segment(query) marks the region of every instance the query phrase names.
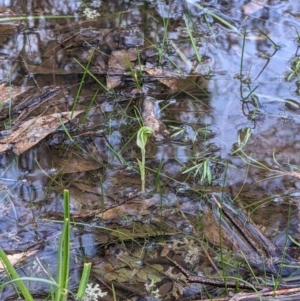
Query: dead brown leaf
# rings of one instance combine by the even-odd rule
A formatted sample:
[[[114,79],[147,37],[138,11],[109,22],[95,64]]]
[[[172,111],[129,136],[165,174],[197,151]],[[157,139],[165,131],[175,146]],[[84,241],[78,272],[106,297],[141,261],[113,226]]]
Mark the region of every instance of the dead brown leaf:
[[[97,169],[101,167],[100,163],[92,159],[85,159],[81,157],[77,156],[73,156],[68,158],[60,158],[56,156],[53,159],[53,166],[57,169],[59,174],[68,174],[77,172],[81,172],[93,170]]]
[[[32,90],[35,87],[30,86],[25,88],[13,86],[6,86],[2,84],[1,86],[0,84],[0,107],[5,109],[14,104],[16,99],[23,96],[26,93]]]
[[[156,204],[157,204],[157,199],[153,198],[149,199],[143,200],[141,200],[138,202],[127,203],[114,208],[108,210],[103,213],[99,214],[100,217],[105,220],[115,219],[118,218],[123,215],[137,216],[138,215],[145,215],[149,214],[149,212],[148,208]]]
[[[27,65],[27,68],[29,72],[39,74],[51,74],[55,73],[56,74],[60,74],[64,75],[66,74],[83,73],[83,69],[79,67],[75,66],[75,63],[74,65],[75,67],[71,69],[63,69],[59,68],[55,65],[51,66],[47,65],[38,65],[40,66],[32,65]]]
[[[137,59],[137,53],[136,49],[131,48],[127,50],[121,50],[113,51],[108,62],[108,66],[109,70],[120,69],[128,68],[130,63],[131,66],[133,66],[132,62],[136,61]]]
[[[163,250],[162,248],[160,255],[161,257],[165,257],[169,254],[170,250],[169,246],[166,244],[163,246]]]
[[[184,78],[184,77],[179,75],[175,73],[168,72],[160,68],[150,68],[143,66],[142,65],[142,70],[153,76],[157,76],[157,80],[168,87],[172,90],[174,91],[178,90],[178,82]]]
[[[7,255],[8,259],[13,266],[15,265],[19,262],[26,259],[27,258],[37,253],[39,251],[37,250],[33,250],[35,251],[31,251],[19,253],[11,255]],[[5,269],[5,267],[1,261],[0,263],[0,272],[3,272]]]
[[[153,129],[154,133],[153,135],[156,141],[161,141],[166,138],[167,138],[170,133],[167,129],[166,125],[156,116],[155,112],[155,108],[154,108],[156,100],[152,97],[149,97],[149,96],[144,98],[143,105],[143,112],[142,116],[144,125]]]
[[[121,80],[121,76],[107,76],[106,81],[107,87],[108,89],[112,89],[120,85],[122,81]]]
[[[61,125],[69,121],[71,117],[72,112],[64,112],[62,113],[56,113],[44,116],[34,118],[23,123],[13,132],[2,140],[0,140],[0,153],[12,148],[13,152],[19,155],[32,147],[44,138],[55,130]],[[83,110],[73,112],[73,118],[79,114],[83,112]]]
[[[108,73],[111,74],[115,73],[120,74],[128,75],[131,73],[125,72],[126,68],[134,66],[133,62],[138,59],[137,58],[137,53],[136,49],[131,48],[127,50],[121,50],[113,51],[109,59],[108,64]],[[108,89],[112,89],[116,87],[121,84],[121,76],[114,76],[112,75],[107,77],[107,87]]]
[[[13,10],[2,4],[0,7],[0,17],[2,20],[0,28],[0,34],[2,39],[2,37],[7,38],[4,36],[14,34],[20,31],[17,30],[21,27],[22,22],[21,20],[17,21],[18,20],[13,21],[14,16],[15,17],[19,17],[20,16],[13,11]]]

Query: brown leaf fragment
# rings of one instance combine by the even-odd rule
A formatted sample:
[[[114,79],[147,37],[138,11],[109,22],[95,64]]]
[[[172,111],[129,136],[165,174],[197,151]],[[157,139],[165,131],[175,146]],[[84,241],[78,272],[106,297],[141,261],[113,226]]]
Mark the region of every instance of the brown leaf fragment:
[[[109,70],[120,69],[128,68],[130,64],[132,67],[133,65],[132,61],[133,63],[136,59],[137,61],[137,53],[136,49],[131,48],[127,50],[121,50],[113,51],[110,57],[108,64]]]
[[[68,67],[68,68],[63,69],[59,68],[55,65],[51,66],[45,65],[47,66],[41,65],[27,65],[28,71],[32,73],[41,74],[62,74],[62,75],[78,73],[78,74],[83,73],[83,69],[81,68],[74,62],[74,64],[73,65]]]
[[[26,259],[27,258],[37,253],[38,251],[39,250],[34,250],[32,251],[24,252],[11,255],[7,255],[8,258],[10,262],[13,266],[17,264],[19,262]],[[3,272],[5,270],[5,266],[3,264],[1,260],[0,265],[0,272]]]
[[[11,35],[16,33],[19,32],[19,29],[22,28],[22,20],[16,20],[19,18],[15,18],[13,21],[14,17],[18,17],[20,16],[13,11],[14,7],[12,5],[12,9],[8,8],[7,6],[2,4],[0,7],[0,19],[1,17],[0,35],[4,37],[4,39],[6,35]]]
[[[178,90],[178,81],[182,80],[185,77],[178,75],[178,74],[165,71],[163,69],[159,68],[150,68],[143,66],[142,65],[142,70],[149,74],[149,75],[156,76],[158,81],[170,88],[171,90],[176,91]]]
[[[134,61],[137,60],[137,53],[136,49],[131,48],[127,50],[121,50],[113,51],[108,62],[108,73],[110,74],[107,78],[107,87],[108,89],[112,89],[116,87],[121,84],[121,76],[119,75],[114,75],[112,74],[130,75],[130,73],[125,71],[126,69],[131,68],[134,66]]]
[[[14,153],[19,155],[32,147],[44,138],[49,134],[56,130],[60,125],[65,123],[69,121],[71,117],[72,112],[65,112],[61,113],[56,113],[44,116],[34,118],[23,123],[13,132],[7,137],[0,141],[0,152],[4,152],[12,147]],[[79,114],[83,112],[83,110],[73,112],[73,116],[73,118]]]
[[[149,214],[149,212],[148,208],[156,204],[157,204],[157,199],[153,198],[150,199],[142,200],[139,202],[126,203],[126,204],[113,208],[108,210],[98,215],[104,220],[115,219],[123,215],[137,216],[138,215],[145,215]]]
[[[152,97],[149,97],[149,96],[144,98],[143,105],[143,112],[142,116],[144,125],[153,129],[154,130],[154,134],[153,135],[156,141],[161,141],[166,138],[168,137],[169,133],[166,126],[158,117],[158,112],[159,108],[157,103],[157,100]]]
[[[170,250],[170,249],[166,243],[163,247],[163,249],[161,251],[160,255],[161,257],[165,257],[169,254]]]
[[[107,76],[106,81],[107,87],[108,89],[112,89],[120,85],[122,81],[121,80],[121,76],[115,76],[111,75],[113,76]]]
[[[173,283],[172,281],[168,281],[168,282],[162,284],[159,288],[159,295],[164,296],[168,294],[172,289],[173,287]]]
[[[6,86],[2,84],[1,86],[0,84],[0,109],[6,109],[10,106],[14,105],[15,101],[21,97],[22,97],[33,89],[35,87],[30,86],[25,88],[13,86]]]
[[[76,156],[74,156],[67,158],[60,158],[56,156],[53,159],[53,167],[57,168],[60,175],[61,174],[68,174],[78,172],[83,172],[92,170],[96,170],[102,166],[100,163],[95,160],[89,158],[89,159]]]

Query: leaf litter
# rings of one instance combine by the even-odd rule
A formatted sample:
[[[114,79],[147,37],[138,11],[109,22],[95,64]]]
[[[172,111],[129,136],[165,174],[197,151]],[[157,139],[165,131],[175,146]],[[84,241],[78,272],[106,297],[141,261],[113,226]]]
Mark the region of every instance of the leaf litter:
[[[0,152],[4,152],[11,149],[15,154],[19,155],[26,151],[34,146],[48,135],[54,131],[63,124],[64,124],[71,120],[71,116],[73,115],[73,119],[84,111],[81,111],[56,113],[44,116],[37,117],[24,122],[19,125],[18,128],[9,135],[0,140]]]
[[[176,299],[180,298],[186,285],[182,274],[174,273],[172,268],[163,272],[162,264],[157,263],[151,264],[151,270],[146,264],[141,268],[133,266],[132,257],[141,258],[135,254],[128,257],[115,255],[104,265],[95,266],[95,270],[105,271],[101,276],[101,280],[116,281],[120,283],[127,282],[134,282],[131,278],[136,277],[136,282],[144,283],[149,280],[159,282],[167,275],[172,282],[161,284],[160,288],[164,286],[164,294],[170,293]],[[121,76],[132,76],[130,69],[134,72],[143,71],[143,76],[153,78],[166,87],[170,89],[171,93],[182,90],[182,85],[200,74],[186,75],[181,75],[167,71],[162,68],[145,66],[137,64],[138,52],[134,49],[112,51],[108,63],[108,69],[101,68],[98,74],[107,74],[107,86],[110,90],[122,84]],[[22,122],[15,127],[11,134],[3,138],[0,142],[3,151],[11,149],[19,155],[32,147],[69,120],[71,112],[64,112],[41,116]],[[128,220],[143,216],[150,216],[157,204],[157,199],[141,199],[137,202],[128,202],[124,204],[115,204],[115,208],[108,208],[104,211],[88,211],[86,216],[79,211],[77,218],[81,218],[95,216],[108,223],[114,220],[118,220],[124,215]],[[175,240],[176,243],[170,244],[166,241],[151,254],[152,258],[157,260],[175,253],[188,264],[197,265],[201,254],[201,249],[191,240]],[[142,98],[143,104],[143,123],[152,128],[158,141],[168,136],[169,132],[161,117],[156,111],[155,107],[159,101],[147,95]],[[81,68],[59,69],[56,64],[54,69],[50,66],[56,60],[48,60],[49,65],[43,63],[37,68],[32,68],[29,64],[29,70],[42,74],[63,74],[82,73]],[[93,164],[92,159],[86,166],[79,164],[80,159],[75,159],[71,156],[68,163],[61,170],[61,174],[81,172],[92,170]],[[143,233],[128,233],[127,237],[134,237],[145,238],[146,225],[142,224]],[[175,210],[160,211],[165,217],[176,215],[178,208]],[[149,232],[152,237],[167,234],[163,230]],[[126,230],[117,236],[123,245],[126,238]],[[261,9],[260,5],[248,9],[247,13],[252,14]],[[68,43],[67,37],[60,43],[67,43],[65,47],[70,49],[74,46],[72,42]],[[84,111],[77,111],[72,113],[73,118]],[[5,106],[10,105],[10,100],[5,100]],[[154,253],[159,249],[161,257]],[[76,41],[76,44],[81,42],[79,37]],[[139,292],[143,295],[143,286]],[[132,247],[133,243],[129,242],[128,246]],[[95,163],[95,169],[100,168]],[[89,38],[90,28],[87,32]],[[132,288],[133,293],[138,292]]]

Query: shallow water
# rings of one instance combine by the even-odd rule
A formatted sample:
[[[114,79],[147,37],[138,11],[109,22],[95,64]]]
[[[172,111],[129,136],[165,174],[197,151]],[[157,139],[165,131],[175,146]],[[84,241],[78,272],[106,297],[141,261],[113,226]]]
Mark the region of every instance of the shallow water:
[[[84,6],[78,1],[28,1],[23,6],[17,1],[1,1],[0,5],[3,18],[27,16],[24,20],[2,20],[0,24],[1,41],[0,52],[0,81],[17,87],[61,85],[66,91],[58,109],[71,110],[84,71],[77,61],[84,65],[90,64],[91,73],[105,86],[107,71],[118,83],[111,94],[90,76],[86,77],[76,108],[87,110],[92,98],[96,95],[85,122],[81,124],[79,117],[67,126],[74,140],[70,141],[62,128],[50,135],[36,146],[19,156],[9,152],[0,155],[1,186],[1,225],[0,246],[9,253],[20,252],[58,233],[62,226],[49,220],[62,218],[62,189],[69,188],[71,197],[71,212],[79,215],[109,207],[140,192],[140,179],[136,159],[140,157],[140,150],[136,145],[135,134],[139,128],[140,118],[136,110],[141,110],[144,93],[155,98],[160,117],[170,132],[170,138],[160,142],[149,141],[147,148],[147,200],[154,195],[154,186],[160,187],[161,198],[156,200],[176,212],[184,212],[189,216],[184,219],[168,217],[168,222],[174,227],[195,235],[195,224],[202,209],[198,202],[200,196],[190,197],[187,187],[230,187],[234,198],[242,200],[250,211],[255,222],[281,247],[285,244],[287,223],[291,235],[300,241],[299,223],[298,190],[300,186],[298,171],[300,162],[298,154],[300,99],[297,75],[287,81],[298,55],[299,40],[298,34],[300,23],[296,14],[300,7],[298,1],[262,1],[256,4],[238,1],[225,2],[211,1],[87,1],[86,6],[100,14],[97,18],[88,20],[84,15]],[[159,62],[165,71],[184,74],[187,79],[178,80],[176,89],[170,89],[153,75],[146,74],[139,80],[143,94],[137,88],[137,83],[128,71],[108,61],[115,50],[139,49],[140,61],[131,63],[155,68]],[[141,220],[150,223],[158,217],[151,206],[144,208],[144,215],[135,211],[135,205],[126,209],[131,218],[110,216],[102,221],[99,214],[95,225],[131,225]],[[187,168],[203,163],[206,158],[212,174],[211,184],[201,168],[182,174]],[[87,230],[85,225],[82,232],[73,232],[74,242]],[[244,147],[238,151],[247,133],[252,134]],[[88,242],[92,245],[107,244],[106,240],[99,242]],[[155,172],[161,167],[160,178]],[[43,247],[39,254],[47,254]],[[51,15],[58,18],[45,18]]]

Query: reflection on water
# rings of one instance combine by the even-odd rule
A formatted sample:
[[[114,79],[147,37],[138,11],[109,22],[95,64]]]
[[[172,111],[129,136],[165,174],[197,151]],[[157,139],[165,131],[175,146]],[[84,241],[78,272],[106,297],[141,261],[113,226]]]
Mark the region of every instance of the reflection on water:
[[[160,143],[150,141],[146,148],[146,164],[150,169],[147,174],[147,186],[159,188],[167,194],[181,191],[181,184],[206,186],[209,181],[203,179],[203,163],[207,162],[212,174],[212,186],[230,186],[236,197],[251,203],[255,222],[264,226],[267,233],[282,247],[286,238],[285,226],[288,213],[291,222],[290,233],[300,240],[298,225],[298,209],[290,212],[281,204],[297,204],[298,198],[285,192],[299,190],[299,178],[285,172],[299,171],[299,84],[296,69],[297,61],[299,21],[296,13],[300,8],[298,1],[272,2],[262,0],[259,4],[247,1],[222,3],[215,1],[113,1],[65,1],[0,1],[0,37],[0,81],[8,85],[41,88],[50,85],[61,85],[65,91],[60,110],[84,109],[87,114],[66,126],[73,140],[61,128],[34,147],[18,157],[9,152],[0,155],[1,187],[1,247],[12,252],[32,247],[32,241],[38,242],[60,230],[61,226],[47,227],[42,219],[49,213],[58,214],[62,212],[61,193],[65,187],[71,190],[72,213],[106,208],[139,192],[140,182],[136,160],[141,157],[135,135],[141,123],[142,91],[157,99],[156,105],[157,115],[168,128],[171,137]],[[160,67],[174,75],[185,74],[178,80],[177,89],[170,89],[153,75],[143,72],[141,65],[148,69]],[[117,58],[113,65],[110,57],[129,49],[137,56],[132,60],[127,59],[124,67]],[[113,91],[106,91],[108,76],[116,87]],[[161,203],[167,207],[177,203],[166,198]],[[277,218],[265,220],[264,216],[270,212]],[[188,173],[181,173],[194,165],[199,167]],[[133,220],[120,220],[121,225],[134,223]],[[1,126],[2,131],[10,125],[5,121]],[[86,237],[92,246],[93,235]],[[82,234],[74,233],[74,242]],[[243,157],[240,147],[245,140]],[[82,68],[88,65],[91,75]],[[245,141],[246,131],[252,134]],[[82,88],[78,85],[84,76]],[[91,254],[97,252],[92,247]],[[177,225],[186,222],[176,221]]]

